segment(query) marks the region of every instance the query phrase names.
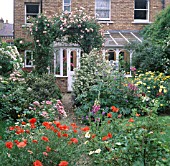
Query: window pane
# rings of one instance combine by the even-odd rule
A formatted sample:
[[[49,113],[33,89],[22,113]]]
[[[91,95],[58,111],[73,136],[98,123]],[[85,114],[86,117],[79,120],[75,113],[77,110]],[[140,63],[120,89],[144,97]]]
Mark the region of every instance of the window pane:
[[[71,0],[64,0],[64,3],[69,3],[69,5]]]
[[[96,0],[96,9],[102,9],[100,8],[109,9],[110,1],[111,0]]]
[[[135,0],[135,9],[147,9],[148,8],[147,5],[147,1],[149,0]]]
[[[60,54],[58,53],[60,53],[57,49],[56,54],[56,70],[55,70],[57,75],[60,75]]]
[[[140,11],[142,10],[136,10],[134,14],[134,18],[137,19],[142,19],[146,20],[147,18],[147,11],[146,10]]]
[[[64,11],[70,11],[70,6],[64,6]]]
[[[107,52],[109,53],[109,62],[111,60],[115,60],[114,52],[112,51]]]
[[[97,18],[109,18],[109,11],[107,10],[96,10]]]
[[[29,13],[37,13],[38,15],[39,11],[39,5],[26,5],[26,12]]]
[[[67,76],[67,50],[63,50],[63,76]]]
[[[32,53],[27,51],[26,54],[26,64],[24,65],[28,66],[31,66],[32,64]]]

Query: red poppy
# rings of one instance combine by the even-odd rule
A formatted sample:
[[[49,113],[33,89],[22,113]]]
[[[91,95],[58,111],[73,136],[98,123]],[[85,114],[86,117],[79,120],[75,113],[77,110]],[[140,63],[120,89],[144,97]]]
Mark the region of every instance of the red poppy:
[[[51,150],[51,149],[48,145],[46,148],[47,153],[48,152],[52,151]]]
[[[17,147],[20,148],[24,148],[27,144],[25,142],[21,142],[17,144]]]
[[[59,132],[58,131],[57,135],[60,139],[61,137],[61,133]]]
[[[34,123],[31,123],[31,124],[30,128],[33,129],[37,128],[36,127]]]
[[[26,129],[25,132],[25,133],[30,134],[30,130]]]
[[[50,122],[43,122],[42,125],[48,128],[48,127],[52,126],[48,123]]]
[[[96,136],[96,134],[92,134],[91,138],[94,139]]]
[[[112,138],[112,134],[110,133],[109,132],[107,136],[110,138]]]
[[[75,129],[79,127],[75,124],[77,123],[71,123],[72,128]]]
[[[59,129],[62,130],[68,131],[69,130],[69,126],[63,125],[61,125],[60,124]]]
[[[79,132],[75,129],[72,131],[75,133]]]
[[[80,129],[85,132],[86,132],[90,130],[91,129],[87,126],[83,128]]]
[[[24,130],[22,129],[17,129],[17,131],[15,133],[19,135],[20,134],[24,133]]]
[[[58,127],[61,125],[59,121],[54,121],[53,123]]]
[[[111,122],[109,119],[107,123],[110,124]]]
[[[119,110],[119,108],[117,108],[114,106],[112,106],[111,109],[113,112],[117,113]]]
[[[33,118],[29,120],[29,123],[32,124],[36,123],[36,118]]]
[[[61,161],[58,166],[68,166],[69,163],[66,161]]]
[[[109,137],[108,136],[104,136],[103,138],[102,136],[102,141],[105,141],[109,139]]]
[[[65,133],[61,136],[66,137],[70,136],[66,133]]]
[[[107,116],[108,118],[112,118],[112,114],[110,113],[108,113]]]
[[[22,121],[24,122],[21,122],[22,125],[26,125],[26,122]]]
[[[42,136],[41,139],[46,142],[50,142],[49,141],[48,137],[44,136]]]
[[[133,122],[132,123],[135,121],[133,120],[135,119],[131,118],[130,117],[129,122]]]
[[[38,143],[38,141],[36,140],[32,140],[33,143]]]
[[[14,126],[10,126],[9,129],[11,131],[15,129],[15,127]]]
[[[5,145],[8,149],[12,149],[13,145],[13,143],[11,142],[6,142]]]
[[[141,115],[137,113],[136,112],[136,117],[139,117]]]
[[[36,160],[33,164],[33,166],[43,166],[43,164],[38,160]]]
[[[77,144],[78,143],[78,139],[76,138],[72,138],[70,139],[72,143]]]
[[[18,140],[14,140],[15,143],[18,144],[19,144],[19,141]]]

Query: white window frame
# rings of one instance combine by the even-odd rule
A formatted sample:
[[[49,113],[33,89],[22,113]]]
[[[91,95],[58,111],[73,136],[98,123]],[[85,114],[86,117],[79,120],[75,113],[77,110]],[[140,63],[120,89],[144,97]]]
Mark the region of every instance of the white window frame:
[[[64,0],[63,1],[63,11],[67,11],[65,9],[65,7],[70,7],[70,11],[67,12],[71,12],[71,0],[70,1],[70,3],[65,3]]]
[[[29,50],[25,50],[24,61],[24,66],[27,67],[33,67],[33,51]],[[31,65],[27,65],[27,52],[31,52]]]
[[[147,2],[147,7],[149,8],[145,9],[135,9],[135,0],[134,3],[134,22],[140,22],[138,23],[142,22],[140,23],[145,22],[149,22],[149,16],[150,8],[150,4],[149,0],[147,0],[146,4]],[[135,11],[147,11],[146,15],[146,19],[135,19]]]
[[[97,19],[97,20],[102,21],[110,21],[111,19],[111,0],[109,0],[109,18],[102,18],[98,17],[96,10],[97,10],[97,4],[96,0],[95,1],[95,15]],[[102,1],[103,0],[101,0],[101,1]]]
[[[25,3],[25,24],[31,24],[27,22],[27,15],[26,8],[27,10],[27,5],[38,5],[39,7],[39,13],[37,13],[37,15],[41,13],[41,10],[40,5],[41,7],[40,3]],[[29,13],[30,15],[32,15],[30,14],[35,15],[35,13]]]

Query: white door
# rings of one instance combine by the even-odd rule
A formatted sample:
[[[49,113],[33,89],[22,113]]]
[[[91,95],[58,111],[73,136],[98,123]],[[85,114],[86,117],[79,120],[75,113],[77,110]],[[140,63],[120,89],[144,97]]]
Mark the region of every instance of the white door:
[[[68,72],[67,70],[68,76],[68,91],[72,91],[73,77],[74,73],[74,69],[80,66],[80,49],[68,49],[67,56],[67,60]]]

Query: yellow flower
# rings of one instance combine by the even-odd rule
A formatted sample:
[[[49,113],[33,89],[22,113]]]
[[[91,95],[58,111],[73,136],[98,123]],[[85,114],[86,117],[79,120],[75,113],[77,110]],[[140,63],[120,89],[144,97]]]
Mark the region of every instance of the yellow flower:
[[[164,93],[167,93],[167,89],[164,89]]]
[[[150,87],[147,87],[147,89],[150,89]]]
[[[91,151],[90,150],[89,155],[93,155],[91,154],[95,153],[95,151]]]
[[[90,134],[91,133],[87,132],[86,131],[85,138],[90,138]]]
[[[165,106],[162,104],[160,104],[160,106]]]
[[[86,144],[90,141],[85,141],[84,144]]]
[[[162,89],[159,89],[159,93],[163,92],[162,91]]]

